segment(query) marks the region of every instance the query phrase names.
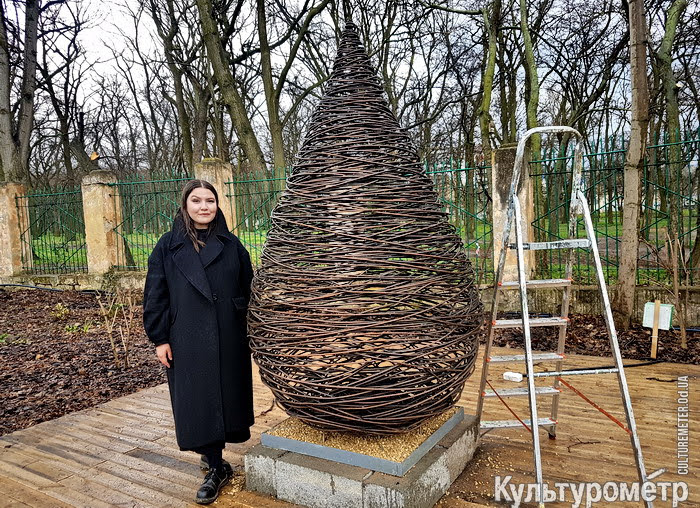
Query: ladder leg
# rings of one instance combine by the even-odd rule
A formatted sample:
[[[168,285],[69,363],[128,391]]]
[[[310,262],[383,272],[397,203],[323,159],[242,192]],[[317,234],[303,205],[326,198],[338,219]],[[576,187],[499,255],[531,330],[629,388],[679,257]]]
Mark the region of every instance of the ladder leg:
[[[481,417],[483,412],[484,396],[489,367],[489,359],[495,332],[493,324],[497,316],[498,302],[500,294],[499,288],[502,281],[506,258],[509,246],[511,231],[511,224],[514,212],[514,207],[510,198],[507,213],[506,224],[504,228],[503,241],[495,276],[493,296],[491,306],[490,318],[487,327],[487,340],[484,351],[480,384],[477,402],[476,416],[478,421],[481,421]]]
[[[621,356],[610,304],[597,245],[589,208],[583,193],[579,190],[579,198],[581,202],[587,235],[592,240],[591,249],[594,259],[598,284],[604,309],[604,315],[609,336],[615,364],[618,370],[617,374],[619,387],[623,401],[631,443],[633,448],[640,484],[647,480],[640,442],[638,435],[625,373]],[[653,507],[652,501],[645,501],[646,507]]]
[[[582,160],[580,152],[580,141],[577,145],[576,154],[574,164],[574,171],[572,175],[572,190],[570,198],[568,233],[568,238],[577,238],[578,196],[578,190],[580,187],[580,177],[582,169]],[[560,316],[568,318],[571,295],[571,285],[564,287],[562,298]],[[563,356],[565,352],[566,337],[568,332],[568,326],[560,326],[558,333],[558,338],[557,353]],[[572,249],[568,252],[565,270],[565,278],[571,281],[573,272],[574,249]],[[554,393],[552,400],[552,404],[550,417],[553,421],[557,421],[560,398],[559,393]],[[556,425],[552,425],[546,428],[550,439],[556,439]],[[560,386],[559,377],[554,377],[553,384],[553,388],[559,390]],[[563,367],[563,361],[557,361],[554,368],[558,371],[561,371]]]
[[[539,505],[543,507],[543,482],[540,447],[536,394],[533,374],[534,370],[529,321],[523,246],[520,205],[516,195],[514,199],[515,223],[515,233],[517,249],[517,255],[518,275],[524,338],[529,405],[535,470],[535,478],[538,485]]]
[[[491,350],[495,332],[493,325],[497,315],[498,302],[499,296],[499,284],[502,278],[502,270],[498,268],[494,282],[494,288],[489,321],[487,324],[487,339],[483,355],[481,378],[478,395],[476,414],[478,421],[481,421],[482,411],[483,413],[484,396],[489,367],[489,359],[491,354]],[[506,246],[501,250],[501,257],[505,258],[506,252]]]

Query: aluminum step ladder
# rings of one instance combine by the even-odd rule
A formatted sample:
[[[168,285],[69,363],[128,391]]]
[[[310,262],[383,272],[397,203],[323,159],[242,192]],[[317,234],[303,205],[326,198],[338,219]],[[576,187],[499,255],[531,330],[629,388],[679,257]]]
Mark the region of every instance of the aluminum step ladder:
[[[518,144],[510,189],[501,250],[496,275],[478,398],[477,413],[482,429],[487,429],[526,426],[532,433],[535,475],[541,507],[543,496],[543,481],[538,427],[544,427],[551,438],[555,438],[560,394],[560,376],[569,375],[616,373],[637,468],[640,484],[647,478],[614,323],[589,207],[582,186],[582,135],[575,129],[563,126],[536,127],[528,130]],[[568,230],[569,239],[546,242],[529,242],[523,237],[521,206],[517,194],[520,177],[523,171],[526,143],[531,136],[542,133],[571,135],[576,139]],[[598,286],[603,304],[605,321],[615,364],[615,368],[562,371],[563,366],[571,289],[574,252],[575,248],[588,249],[593,255]],[[568,249],[564,279],[527,280],[524,254],[525,250],[551,250]],[[484,399],[494,397],[503,397],[528,396],[530,418],[511,420],[482,421]],[[563,289],[560,317],[529,318],[527,291],[551,287]],[[489,366],[493,363],[525,363],[527,386],[520,388],[495,389],[488,380]],[[525,354],[495,356],[490,354],[496,329],[522,327],[524,338]],[[558,331],[557,351],[552,352],[532,352],[531,327],[556,327]],[[521,317],[517,319],[497,319],[499,296],[505,290],[519,290]],[[508,250],[515,250],[517,259],[518,281],[504,281],[502,277]],[[548,417],[539,418],[537,407],[537,395],[553,397],[551,411]],[[534,362],[554,362],[554,372],[534,372]],[[578,217],[583,216],[586,238],[575,238]],[[552,386],[535,386],[535,377],[554,377]],[[511,380],[518,381],[520,375],[511,373]],[[650,501],[644,501],[647,507],[653,506]]]

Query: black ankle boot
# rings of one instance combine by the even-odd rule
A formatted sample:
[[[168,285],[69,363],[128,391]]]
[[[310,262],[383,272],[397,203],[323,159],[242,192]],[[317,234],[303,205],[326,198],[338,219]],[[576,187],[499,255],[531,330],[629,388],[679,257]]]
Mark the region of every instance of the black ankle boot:
[[[218,468],[209,470],[202,484],[197,492],[195,501],[199,504],[209,504],[216,500],[222,487],[226,485],[231,480],[230,467],[226,468],[222,463],[222,466]]]
[[[203,471],[208,471],[209,469],[209,465],[207,459],[205,455],[201,455],[200,462],[200,469]],[[227,469],[229,476],[233,477],[233,469],[229,462],[225,460],[222,460],[222,463],[223,467]]]

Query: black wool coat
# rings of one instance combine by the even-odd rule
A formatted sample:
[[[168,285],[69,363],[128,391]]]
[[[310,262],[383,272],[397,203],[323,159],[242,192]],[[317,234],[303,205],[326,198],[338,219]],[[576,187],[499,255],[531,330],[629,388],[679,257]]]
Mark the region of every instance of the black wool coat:
[[[175,219],[172,230],[161,237],[149,258],[143,305],[144,328],[150,340],[156,345],[169,342],[172,350],[171,367],[166,369],[174,417],[177,442],[181,450],[189,450],[226,440],[226,433],[245,430],[254,423],[251,362],[247,336],[246,316],[253,272],[249,255],[237,237],[229,232],[220,209],[217,214],[215,227],[198,254],[186,234],[181,217]]]

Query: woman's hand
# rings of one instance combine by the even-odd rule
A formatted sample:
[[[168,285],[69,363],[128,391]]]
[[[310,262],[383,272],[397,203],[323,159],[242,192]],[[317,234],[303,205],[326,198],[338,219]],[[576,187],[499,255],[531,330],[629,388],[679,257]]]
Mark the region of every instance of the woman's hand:
[[[162,364],[168,368],[172,367],[171,366],[168,360],[172,361],[173,357],[171,348],[169,343],[165,343],[160,345],[156,347],[156,354],[159,360]]]

